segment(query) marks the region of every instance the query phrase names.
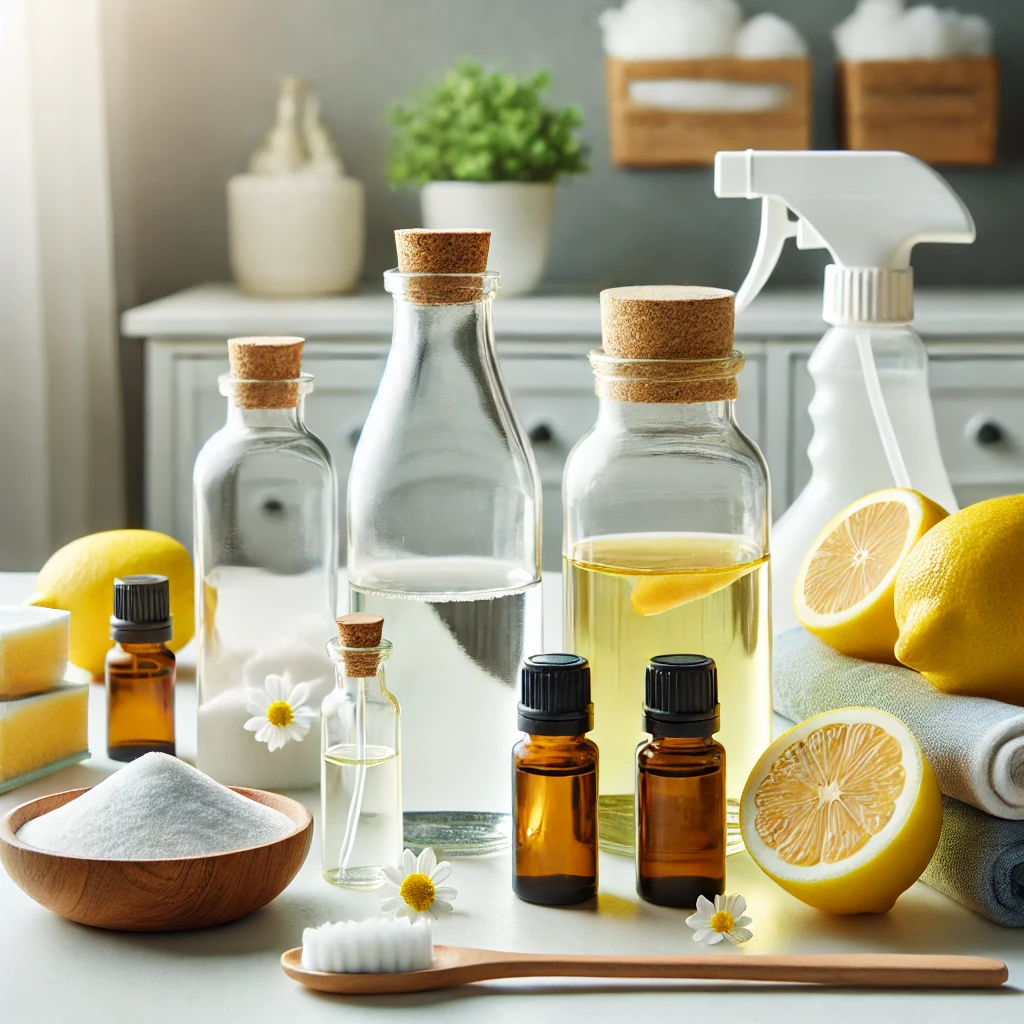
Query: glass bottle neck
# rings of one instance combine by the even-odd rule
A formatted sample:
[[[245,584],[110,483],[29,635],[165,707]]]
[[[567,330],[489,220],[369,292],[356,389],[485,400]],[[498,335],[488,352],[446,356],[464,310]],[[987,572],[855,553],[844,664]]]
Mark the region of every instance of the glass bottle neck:
[[[623,402],[601,397],[599,404],[598,425],[608,429],[626,432],[673,432],[682,430],[727,428],[735,425],[733,401],[690,403]]]
[[[134,643],[122,641],[116,645],[128,654],[151,655],[161,654],[170,655],[172,654],[163,642]]]
[[[713,735],[693,737],[670,737],[661,735],[657,733],[651,733],[652,739],[662,750],[692,751],[704,749],[712,746],[715,742]]]
[[[227,422],[228,426],[247,429],[284,430],[300,431],[305,429],[304,422],[304,399],[300,397],[296,406],[276,409],[254,408],[245,408],[238,405],[229,396],[228,401]]]
[[[532,748],[539,750],[556,750],[579,745],[586,743],[587,739],[585,733],[571,736],[559,735],[560,736],[531,733],[527,733]]]
[[[453,349],[457,350],[461,361],[471,366],[483,358],[489,359],[494,357],[494,340],[492,316],[492,298],[484,297],[478,302],[443,305],[420,305],[396,295],[394,307],[393,350],[421,361],[435,354],[450,355]]]

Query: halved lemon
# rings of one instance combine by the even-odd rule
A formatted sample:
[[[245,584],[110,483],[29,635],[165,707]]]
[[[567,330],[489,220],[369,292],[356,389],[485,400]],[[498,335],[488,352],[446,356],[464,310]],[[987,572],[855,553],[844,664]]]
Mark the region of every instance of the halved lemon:
[[[942,802],[936,779],[913,734],[898,718],[876,709],[846,708],[814,716],[783,734],[764,752],[749,777],[741,798],[740,821],[746,848],[759,867],[788,892],[810,905],[835,914],[885,913],[924,871],[937,845],[942,823]]]
[[[917,491],[893,487],[867,495],[846,508],[826,525],[809,549],[799,570],[794,591],[794,611],[799,622],[810,632],[843,654],[872,661],[898,663],[893,650],[899,634],[894,608],[894,589],[897,572],[914,545],[929,529],[948,515],[945,510]]]

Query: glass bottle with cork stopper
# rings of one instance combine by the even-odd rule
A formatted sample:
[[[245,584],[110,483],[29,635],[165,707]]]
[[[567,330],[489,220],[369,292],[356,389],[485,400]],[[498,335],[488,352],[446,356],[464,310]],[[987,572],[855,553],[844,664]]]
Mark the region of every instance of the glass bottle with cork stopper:
[[[160,575],[136,575],[114,579],[114,613],[110,620],[111,637],[116,643],[106,654],[105,677],[107,701],[107,753],[110,758],[121,761],[131,761],[151,751],[175,755],[175,723],[174,719],[176,664],[175,655],[165,646],[173,637],[168,578]]]
[[[586,735],[594,726],[594,709],[590,697],[590,669],[585,659],[572,654],[540,654],[526,659],[522,671],[522,698],[518,710],[518,728],[525,734],[513,749],[513,828],[514,842],[513,891],[526,902],[550,905],[562,905],[580,903],[596,895],[598,883],[598,829],[597,808],[598,748]]]
[[[430,845],[443,857],[490,853],[509,847],[510,819],[507,752],[514,741],[519,666],[527,653],[542,648],[540,573],[540,484],[533,455],[508,395],[496,356],[491,309],[499,274],[487,270],[489,231],[396,231],[399,269],[385,273],[385,286],[395,297],[394,333],[386,368],[355,451],[348,486],[348,569],[352,610],[385,615],[396,649],[388,668],[407,723],[403,755],[406,845],[417,850]]]
[[[652,737],[638,748],[636,759],[636,883],[638,895],[650,902],[666,906],[692,908],[701,894],[709,900],[724,892],[726,863],[726,749],[712,737],[720,725],[716,663],[703,655],[679,654],[653,657],[646,671],[643,729]]]
[[[383,617],[366,613],[353,613],[337,618],[338,636],[328,643],[328,651],[336,666],[337,684],[324,700],[321,709],[322,774],[321,785],[323,874],[330,883],[353,889],[373,889],[384,883],[383,867],[400,864],[402,852],[401,736],[399,703],[388,688],[384,664],[393,650],[389,640],[382,639]]]
[[[648,660],[666,650],[698,650],[716,660],[723,695],[722,736],[733,766],[728,783],[730,852],[743,848],[738,828],[738,804],[743,782],[771,737],[769,552],[770,500],[767,466],[755,444],[737,427],[734,408],[743,356],[733,348],[734,295],[712,288],[667,286],[616,288],[601,292],[603,348],[590,354],[599,400],[598,421],[569,454],[563,480],[564,527],[565,647],[591,662],[594,701],[600,712],[593,738],[603,754],[600,788],[602,846],[617,853],[632,854],[634,752],[642,737],[636,716]]]
[[[194,475],[198,719],[197,767],[223,784],[270,789],[316,787],[320,776],[319,703],[332,687],[335,676],[322,639],[334,631],[337,599],[337,484],[328,449],[304,424],[304,403],[314,384],[311,375],[300,372],[304,339],[287,337],[229,339],[230,373],[219,378],[221,393],[227,397],[227,424],[209,439],[197,458]]]

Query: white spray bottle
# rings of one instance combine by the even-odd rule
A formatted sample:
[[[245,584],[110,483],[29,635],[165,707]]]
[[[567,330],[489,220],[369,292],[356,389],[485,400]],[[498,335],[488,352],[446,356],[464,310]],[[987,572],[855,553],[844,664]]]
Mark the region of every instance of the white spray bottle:
[[[809,410],[815,429],[807,453],[812,466],[812,479],[773,527],[771,547],[774,633],[796,626],[791,593],[805,552],[828,520],[860,496],[889,486],[913,487],[952,512],[958,507],[940,454],[928,384],[927,353],[913,327],[913,271],[909,264],[912,246],[922,242],[969,243],[976,237],[971,213],[942,177],[924,162],[901,152],[757,151],[717,153],[715,165],[715,194],[720,197],[762,198],[761,234],[753,265],[736,298],[736,311],[744,310],[767,282],[789,236],[802,249],[827,248],[835,263],[826,267],[823,318],[832,325],[816,347],[807,366],[817,388]]]

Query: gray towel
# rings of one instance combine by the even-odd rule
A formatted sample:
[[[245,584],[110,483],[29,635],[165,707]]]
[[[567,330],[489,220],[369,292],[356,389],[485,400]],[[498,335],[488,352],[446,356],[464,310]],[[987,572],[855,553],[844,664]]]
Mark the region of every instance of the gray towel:
[[[921,880],[965,906],[1003,926],[1024,927],[1024,822],[1000,820],[949,797],[944,797],[942,834],[935,853]]]
[[[915,671],[899,666],[877,664],[843,656],[801,629],[786,632],[775,640],[773,662],[773,700],[775,712],[795,722],[840,707],[866,706],[884,710],[898,717],[916,735],[944,794],[1003,819],[1024,820],[1024,708],[988,699],[946,694],[934,688]]]

